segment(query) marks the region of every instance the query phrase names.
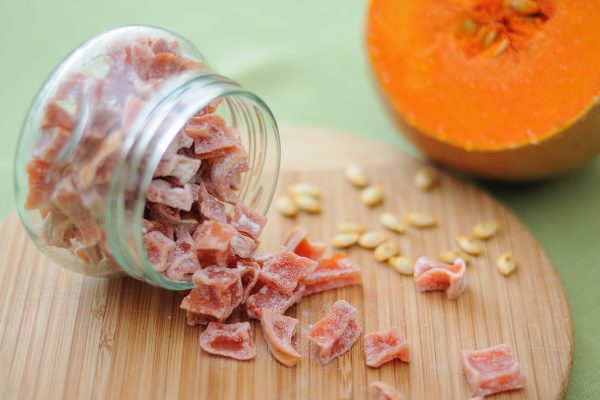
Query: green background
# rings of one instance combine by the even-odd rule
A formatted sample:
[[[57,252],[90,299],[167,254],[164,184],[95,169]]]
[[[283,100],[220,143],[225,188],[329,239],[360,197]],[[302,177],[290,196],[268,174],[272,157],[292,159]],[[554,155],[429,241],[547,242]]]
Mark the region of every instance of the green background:
[[[74,47],[99,32],[124,24],[149,24],[161,26],[179,33],[194,42],[218,71],[242,83],[245,87],[261,96],[271,107],[279,122],[327,126],[387,141],[413,154],[419,153],[396,133],[374,89],[365,56],[363,36],[366,1],[332,0],[202,1],[28,0],[12,1],[0,0],[0,49],[2,53],[0,80],[0,131],[3,139],[0,145],[0,185],[5,188],[0,197],[0,215],[5,216],[14,209],[12,185],[12,167],[13,155],[22,121],[32,98],[51,70]],[[555,264],[568,294],[575,328],[575,360],[569,392],[569,399],[600,399],[600,250],[600,159],[574,173],[551,182],[519,186],[480,183],[517,214],[540,241]]]

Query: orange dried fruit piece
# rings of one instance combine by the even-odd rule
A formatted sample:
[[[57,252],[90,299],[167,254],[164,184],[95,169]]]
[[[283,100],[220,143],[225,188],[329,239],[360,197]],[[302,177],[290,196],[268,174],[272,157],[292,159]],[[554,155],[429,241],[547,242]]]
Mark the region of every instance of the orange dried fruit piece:
[[[352,285],[360,285],[362,281],[359,267],[344,254],[336,254],[329,258],[321,260],[315,270],[304,277],[302,281],[306,286],[305,291],[303,296],[307,296],[325,291]]]
[[[227,324],[216,322],[210,322],[199,338],[200,347],[205,351],[209,353],[239,360],[248,360],[256,357],[256,351],[250,324],[246,322]]]
[[[396,326],[387,331],[381,332],[373,332],[365,334],[364,339],[364,349],[366,364],[370,367],[379,367],[384,364],[393,360],[398,359],[405,362],[409,362],[409,350],[407,341],[405,336]]]
[[[465,262],[461,259],[456,259],[453,264],[447,264],[425,257],[420,257],[415,264],[414,279],[417,287],[421,292],[430,291],[445,291],[448,299],[456,299],[466,288],[466,275],[465,277],[466,267]]]
[[[290,367],[296,365],[301,357],[292,344],[292,337],[296,334],[299,320],[285,316],[268,309],[263,309],[260,320],[263,334],[269,350],[275,359],[284,365]]]

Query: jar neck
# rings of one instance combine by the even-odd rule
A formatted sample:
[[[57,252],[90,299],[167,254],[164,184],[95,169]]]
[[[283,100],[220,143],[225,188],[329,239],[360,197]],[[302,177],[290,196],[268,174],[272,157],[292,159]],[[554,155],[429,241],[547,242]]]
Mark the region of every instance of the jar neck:
[[[277,125],[269,108],[255,95],[245,90],[238,84],[220,75],[193,71],[180,76],[170,81],[149,100],[139,113],[128,132],[124,132],[125,140],[115,173],[111,180],[105,215],[109,243],[116,261],[130,276],[167,289],[180,290],[192,288],[191,283],[172,281],[154,270],[147,257],[143,242],[142,224],[147,190],[159,162],[188,120],[201,109],[216,100],[222,99],[223,118],[240,133],[242,142],[248,153],[249,171],[243,175],[238,196],[246,205],[266,215],[275,189],[279,171],[280,145]]]

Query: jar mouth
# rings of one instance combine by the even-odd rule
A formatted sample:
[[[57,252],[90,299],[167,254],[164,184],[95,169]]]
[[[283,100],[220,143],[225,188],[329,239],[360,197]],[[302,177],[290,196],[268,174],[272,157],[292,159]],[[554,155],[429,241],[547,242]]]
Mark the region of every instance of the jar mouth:
[[[249,171],[243,174],[238,196],[245,205],[265,215],[275,192],[280,165],[280,140],[277,125],[271,111],[262,100],[227,78],[219,75],[194,71],[182,75],[166,84],[139,114],[131,129],[122,151],[121,173],[112,177],[106,211],[108,232],[112,232],[109,242],[115,258],[128,274],[149,283],[173,290],[185,290],[193,287],[192,282],[172,280],[153,268],[144,246],[142,230],[145,206],[146,193],[161,159],[189,120],[204,107],[217,100],[223,100],[217,112],[228,124],[240,133],[242,142],[248,154]]]

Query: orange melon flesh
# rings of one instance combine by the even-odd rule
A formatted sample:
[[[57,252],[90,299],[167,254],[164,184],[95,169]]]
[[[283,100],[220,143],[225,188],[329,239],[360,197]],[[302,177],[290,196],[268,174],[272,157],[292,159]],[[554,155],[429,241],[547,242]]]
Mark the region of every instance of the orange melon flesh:
[[[585,116],[597,104],[600,91],[600,3],[587,0],[488,0],[470,1],[448,0],[371,0],[367,26],[367,43],[369,55],[377,78],[394,112],[408,125],[427,137],[415,139],[423,147],[439,147],[428,152],[452,151],[452,147],[467,152],[496,152],[540,144],[563,132]],[[515,11],[515,6],[534,5],[537,11],[531,14]],[[487,166],[483,165],[481,175],[495,175]],[[565,170],[577,164],[580,160],[563,163]],[[600,135],[600,127],[594,122],[595,131],[589,134]],[[537,171],[532,178],[545,175],[543,171]],[[466,169],[477,173],[475,164]],[[434,141],[445,145],[440,148]],[[561,171],[549,171],[548,175]]]

